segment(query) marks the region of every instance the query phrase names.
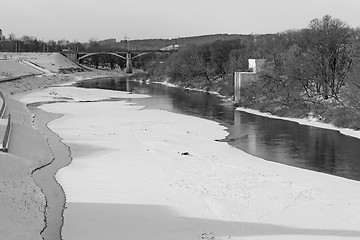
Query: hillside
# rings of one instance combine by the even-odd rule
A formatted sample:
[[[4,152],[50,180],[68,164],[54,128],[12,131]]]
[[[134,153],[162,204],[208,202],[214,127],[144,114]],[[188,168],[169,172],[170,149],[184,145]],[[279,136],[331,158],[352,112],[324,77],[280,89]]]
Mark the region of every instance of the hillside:
[[[209,35],[186,37],[182,37],[170,39],[151,39],[133,40],[129,40],[129,45],[131,49],[142,50],[157,50],[168,46],[177,44],[183,47],[189,45],[193,44],[197,45],[206,44],[214,42],[218,40],[233,40],[240,39],[244,41],[249,41],[247,40],[253,39],[253,35],[229,34],[215,34],[213,35]],[[127,49],[127,41],[123,40],[117,43],[115,39],[108,39],[102,40],[97,42],[103,47],[108,47],[112,49]]]

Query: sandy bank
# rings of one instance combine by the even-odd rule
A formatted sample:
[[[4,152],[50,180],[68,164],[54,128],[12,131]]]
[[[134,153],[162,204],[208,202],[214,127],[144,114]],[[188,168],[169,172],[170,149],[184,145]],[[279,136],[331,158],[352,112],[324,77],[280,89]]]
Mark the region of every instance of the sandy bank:
[[[137,95],[101,90],[68,87],[42,90],[25,95],[22,99],[24,103],[62,98],[68,102],[43,105],[42,110],[65,115],[61,118],[53,121],[48,126],[60,135],[71,149],[73,161],[69,166],[59,171],[57,178],[65,190],[67,198],[63,235],[65,239],[94,239],[115,237],[121,239],[343,239],[360,239],[360,183],[358,182],[266,161],[249,155],[224,143],[213,140],[224,138],[227,134],[223,127],[211,121],[158,110],[144,109],[124,101],[92,102],[100,99],[141,97]]]

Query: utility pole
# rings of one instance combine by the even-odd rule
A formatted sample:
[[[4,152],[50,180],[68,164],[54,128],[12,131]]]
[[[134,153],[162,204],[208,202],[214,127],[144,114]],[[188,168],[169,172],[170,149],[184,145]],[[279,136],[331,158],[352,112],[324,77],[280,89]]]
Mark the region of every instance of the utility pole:
[[[130,51],[129,39],[125,33],[125,37],[124,38],[126,42],[127,47],[126,60],[126,73],[132,73],[132,57]]]
[[[129,39],[126,33],[124,39],[125,40],[127,48],[127,52],[131,51],[130,50]]]

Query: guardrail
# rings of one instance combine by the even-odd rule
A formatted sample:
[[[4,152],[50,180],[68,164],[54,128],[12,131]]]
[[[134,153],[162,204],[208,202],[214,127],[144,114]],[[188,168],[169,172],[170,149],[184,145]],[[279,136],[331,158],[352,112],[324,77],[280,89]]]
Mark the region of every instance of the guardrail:
[[[8,152],[8,148],[9,144],[11,131],[12,129],[12,125],[11,114],[8,115],[8,120],[6,129],[5,134],[3,140],[2,147],[2,151],[7,152]]]
[[[0,118],[3,118],[5,114],[6,108],[6,103],[5,98],[1,91],[0,90],[0,95],[3,101],[3,103],[0,110]]]
[[[9,140],[10,142],[10,136],[12,128],[12,123],[11,114],[9,114],[6,128],[2,143],[0,150],[4,152],[8,152]],[[2,92],[0,90],[0,97],[1,97],[3,101],[0,111],[0,117],[1,119],[4,118],[7,106],[5,98]]]

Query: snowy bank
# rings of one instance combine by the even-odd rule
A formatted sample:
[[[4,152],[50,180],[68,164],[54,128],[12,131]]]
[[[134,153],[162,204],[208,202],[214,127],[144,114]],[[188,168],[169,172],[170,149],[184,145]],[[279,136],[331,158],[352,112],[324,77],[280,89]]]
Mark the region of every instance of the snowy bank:
[[[61,99],[66,102],[42,105],[41,109],[50,112],[62,114],[64,116],[51,122],[48,126],[63,138],[64,143],[70,147],[73,159],[72,163],[58,172],[56,177],[65,190],[67,198],[63,231],[64,239],[174,239],[346,239],[360,239],[360,182],[355,181],[266,161],[248,154],[225,143],[214,140],[224,138],[227,134],[224,127],[215,122],[203,119],[160,110],[148,109],[122,101],[105,101],[110,98],[122,98],[143,97],[139,95],[105,90],[83,89],[71,87],[60,87],[34,92],[23,96],[21,100],[25,103]]]

